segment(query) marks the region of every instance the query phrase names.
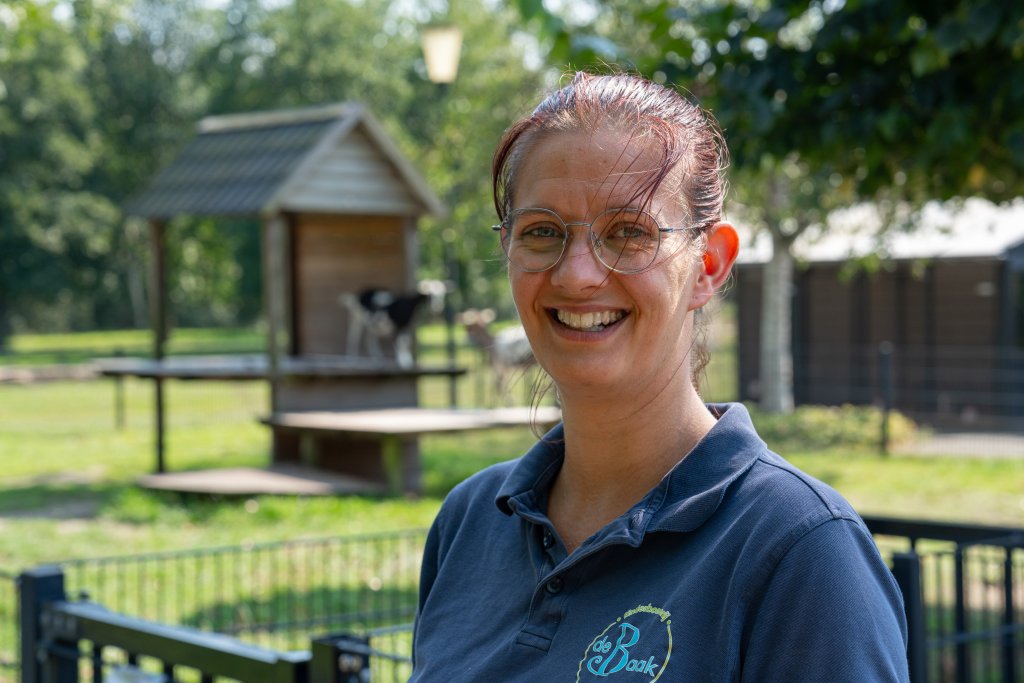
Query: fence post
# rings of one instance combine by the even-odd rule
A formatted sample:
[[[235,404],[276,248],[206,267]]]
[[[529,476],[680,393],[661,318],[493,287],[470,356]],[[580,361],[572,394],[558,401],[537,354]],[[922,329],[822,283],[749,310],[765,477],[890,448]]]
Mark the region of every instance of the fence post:
[[[908,631],[908,660],[910,679],[916,683],[926,683],[928,674],[927,668],[925,618],[925,611],[923,595],[920,558],[913,550],[903,553],[894,553],[892,572],[903,595]]]
[[[1016,672],[1015,638],[1013,630],[1015,609],[1014,586],[1013,546],[1008,544],[1004,547],[1003,580],[1004,599],[1003,612],[1003,626],[1007,629],[1003,639],[1002,656],[1002,673],[1004,681],[1013,681],[1017,679]]]
[[[444,298],[444,315],[446,331],[446,347],[449,370],[453,372],[457,364],[457,352],[455,340],[455,314],[452,299],[456,291],[458,275],[454,272],[456,267],[452,251],[452,244],[450,240],[444,240],[444,251],[443,255],[446,275],[446,290]],[[457,387],[458,376],[452,373],[449,377],[449,405],[453,409],[458,408]]]
[[[881,453],[885,455],[889,455],[890,435],[890,415],[894,401],[893,362],[893,344],[888,341],[882,341],[878,347],[878,361],[879,385],[882,403],[882,412],[880,442]]]
[[[369,639],[350,635],[334,635],[313,640],[311,644],[310,680],[319,683],[365,683],[370,680],[370,654]]]
[[[125,409],[124,386],[124,379],[122,374],[114,375],[115,403],[115,426],[117,430],[122,431],[125,425]],[[119,347],[114,350],[114,358],[122,358],[124,355],[124,350]]]
[[[18,576],[18,586],[20,616],[19,620],[21,644],[20,653],[22,676],[21,683],[40,683],[46,682],[65,683],[76,681],[78,662],[59,658],[52,661],[42,649],[46,637],[44,625],[41,617],[46,604],[65,600],[64,575],[61,569],[54,565],[44,565],[26,571]],[[55,677],[43,677],[51,663],[55,668]]]

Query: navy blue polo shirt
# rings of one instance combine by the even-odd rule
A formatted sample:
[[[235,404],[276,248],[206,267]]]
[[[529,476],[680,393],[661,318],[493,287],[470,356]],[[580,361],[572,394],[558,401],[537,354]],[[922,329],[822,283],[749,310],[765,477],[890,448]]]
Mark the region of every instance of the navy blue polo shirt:
[[[608,681],[616,683],[647,681],[907,681],[906,627],[900,591],[858,515],[834,490],[796,469],[766,447],[756,433],[742,404],[708,406],[720,419],[700,443],[636,505],[567,554],[545,513],[548,492],[564,458],[560,425],[521,458],[486,469],[457,486],[446,499],[429,533],[422,571],[419,608],[414,638],[414,681],[421,683],[477,681],[516,682]]]

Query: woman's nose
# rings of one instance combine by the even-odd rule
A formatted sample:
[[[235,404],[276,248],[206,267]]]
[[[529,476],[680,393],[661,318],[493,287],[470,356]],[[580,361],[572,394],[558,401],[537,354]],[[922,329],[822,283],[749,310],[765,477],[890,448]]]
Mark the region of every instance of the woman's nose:
[[[599,262],[592,247],[592,236],[586,227],[579,228],[570,236],[561,260],[554,267],[551,280],[553,284],[570,288],[584,288],[599,285],[607,279],[608,269]]]

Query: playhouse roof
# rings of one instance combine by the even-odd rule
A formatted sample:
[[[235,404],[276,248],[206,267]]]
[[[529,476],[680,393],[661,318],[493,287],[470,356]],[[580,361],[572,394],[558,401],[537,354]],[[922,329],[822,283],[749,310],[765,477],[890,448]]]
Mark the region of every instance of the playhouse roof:
[[[960,207],[934,202],[926,205],[921,214],[921,221],[915,230],[882,230],[882,220],[874,206],[864,205],[837,212],[829,218],[830,229],[826,231],[813,225],[795,242],[794,251],[799,260],[814,263],[840,262],[876,254],[887,260],[950,259],[1005,259],[1010,251],[1024,247],[1024,200],[1019,199],[1007,205],[1000,206],[978,199],[968,199]],[[771,239],[766,233],[748,234],[742,236],[739,264],[761,264],[770,260],[772,249]]]
[[[198,125],[198,133],[171,164],[159,171],[141,193],[131,198],[124,207],[127,214],[154,219],[167,219],[177,215],[224,216],[267,215],[280,211],[413,216],[424,214],[445,215],[445,208],[368,111],[358,104],[342,104],[204,118]]]

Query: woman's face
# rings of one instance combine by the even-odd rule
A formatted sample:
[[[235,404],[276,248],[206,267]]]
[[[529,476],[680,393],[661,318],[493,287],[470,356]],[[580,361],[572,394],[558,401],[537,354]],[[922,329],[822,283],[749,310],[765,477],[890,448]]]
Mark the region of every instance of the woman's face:
[[[560,262],[549,270],[532,274],[509,266],[510,287],[521,319],[539,363],[552,376],[565,398],[574,391],[661,392],[672,382],[690,382],[689,350],[692,333],[689,302],[699,258],[692,248],[692,233],[664,233],[655,266],[634,275],[611,272],[593,256],[585,227],[570,227],[571,237]],[[660,149],[634,141],[616,130],[607,129],[594,133],[558,133],[535,141],[520,163],[511,208],[540,207],[555,211],[565,222],[590,221],[607,208],[642,207],[654,215],[662,227],[685,227],[687,213],[665,193],[659,192],[648,206],[638,207],[633,195],[660,160]]]

